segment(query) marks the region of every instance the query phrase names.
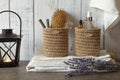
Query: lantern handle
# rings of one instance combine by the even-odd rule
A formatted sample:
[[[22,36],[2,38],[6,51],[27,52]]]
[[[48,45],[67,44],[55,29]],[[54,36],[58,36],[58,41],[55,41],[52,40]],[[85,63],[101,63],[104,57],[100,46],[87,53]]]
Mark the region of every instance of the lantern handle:
[[[3,10],[5,11],[1,11],[0,14],[4,13],[5,12],[9,12],[10,14],[10,12],[15,14],[15,16],[16,14],[19,19],[20,21],[20,37],[22,37],[22,33],[21,35],[22,29],[22,22],[21,18],[16,12],[9,10]]]

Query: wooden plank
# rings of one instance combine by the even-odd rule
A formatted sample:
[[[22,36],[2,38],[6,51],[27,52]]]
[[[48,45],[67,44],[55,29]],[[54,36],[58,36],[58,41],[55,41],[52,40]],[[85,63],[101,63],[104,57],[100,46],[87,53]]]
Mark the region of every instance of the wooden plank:
[[[8,29],[9,27],[9,13],[4,13],[0,14],[0,35],[2,33],[2,29]],[[6,10],[10,9],[9,8],[9,0],[0,0],[0,12]],[[1,42],[0,45],[3,49],[4,47],[4,46]],[[2,56],[4,55],[2,54],[1,53],[3,53],[4,53],[2,50],[1,52],[0,54],[1,54],[1,57]],[[6,49],[6,48],[5,47],[5,49]],[[6,57],[5,56],[5,58],[6,58]]]
[[[81,0],[82,2],[82,17],[84,20],[87,16],[87,12],[90,11],[90,6],[89,5],[91,1],[92,0]]]
[[[21,47],[21,52],[20,57],[21,55],[21,60],[28,60],[32,58],[33,52],[33,0],[11,0],[10,5],[10,9],[18,13],[22,19],[22,35],[23,35]],[[19,21],[15,15],[11,14],[11,27],[13,27],[15,33],[19,34]]]
[[[74,51],[74,27],[75,27],[79,24],[79,20],[82,18],[81,15],[81,0],[59,0],[58,4],[58,8],[64,9],[68,14],[68,21],[72,22],[73,24],[72,28],[73,27],[70,31],[69,34],[69,49],[70,51]]]
[[[42,19],[46,26],[46,19],[50,19],[51,22],[51,17],[53,12],[57,7],[57,0],[35,0],[35,5],[34,3],[35,8],[35,12],[34,16],[35,14],[34,20],[35,18],[35,28],[34,26],[35,30],[35,49],[41,49],[42,51],[43,47],[43,38],[42,31],[43,27],[41,25],[38,20],[41,19]]]
[[[4,13],[0,14],[0,32],[1,34],[1,29],[9,28],[9,17],[8,13]],[[9,8],[9,0],[0,0],[0,12],[4,10],[8,10]]]
[[[72,23],[73,21],[75,25],[79,23],[78,22],[81,17],[81,7],[80,9],[81,5],[81,1],[79,0],[59,0],[58,4],[58,8],[64,9],[68,14],[68,19],[72,21]]]

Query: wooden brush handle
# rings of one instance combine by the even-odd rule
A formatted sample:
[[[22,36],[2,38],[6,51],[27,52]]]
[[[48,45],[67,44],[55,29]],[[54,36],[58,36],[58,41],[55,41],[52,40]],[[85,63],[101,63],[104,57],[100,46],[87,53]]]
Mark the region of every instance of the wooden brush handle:
[[[49,19],[46,20],[47,26],[49,29]]]
[[[42,20],[40,18],[39,21],[43,28],[46,28]]]

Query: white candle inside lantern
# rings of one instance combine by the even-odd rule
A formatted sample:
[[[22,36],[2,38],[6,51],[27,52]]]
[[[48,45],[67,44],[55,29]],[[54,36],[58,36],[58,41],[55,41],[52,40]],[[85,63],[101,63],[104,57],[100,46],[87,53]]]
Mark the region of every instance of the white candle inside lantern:
[[[8,62],[13,62],[8,58],[3,61],[3,62],[10,63]]]

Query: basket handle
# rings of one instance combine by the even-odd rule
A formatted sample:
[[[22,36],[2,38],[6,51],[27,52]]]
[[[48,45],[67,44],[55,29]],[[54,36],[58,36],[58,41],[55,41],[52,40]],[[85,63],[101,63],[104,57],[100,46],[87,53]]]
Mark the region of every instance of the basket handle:
[[[59,34],[60,32],[61,31],[56,31],[54,30],[50,32],[53,34]]]
[[[20,37],[22,37],[22,33],[21,35],[22,29],[22,22],[21,18],[16,12],[9,10],[3,10],[5,11],[1,11],[0,14],[4,13],[5,12],[9,12],[10,14],[10,12],[15,14],[19,19],[20,23]]]
[[[88,37],[92,37],[94,35],[90,33],[84,33],[84,36]]]

